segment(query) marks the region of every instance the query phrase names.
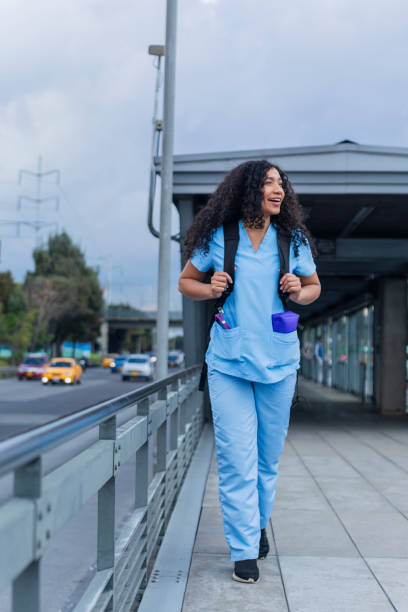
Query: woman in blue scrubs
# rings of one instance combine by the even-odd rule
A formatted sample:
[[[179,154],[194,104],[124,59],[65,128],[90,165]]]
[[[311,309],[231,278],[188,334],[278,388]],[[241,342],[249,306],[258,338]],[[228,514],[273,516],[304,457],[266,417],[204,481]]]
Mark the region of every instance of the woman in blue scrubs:
[[[320,296],[320,285],[313,258],[316,253],[312,237],[303,221],[302,209],[286,174],[277,166],[265,160],[244,162],[229,173],[196,216],[186,235],[184,257],[187,262],[179,278],[178,289],[186,296],[196,300],[206,300],[219,298],[232,280],[224,269],[224,244],[223,223],[235,219],[239,226],[239,241],[236,255],[234,288],[224,304],[224,318],[230,329],[213,324],[205,358],[208,368],[208,384],[213,418],[219,481],[219,492],[226,538],[234,565],[233,580],[256,583],[259,579],[258,559],[265,558],[269,550],[266,528],[274,505],[279,460],[287,433],[300,355],[297,331],[282,332],[273,330],[271,315],[285,311],[278,293],[280,263],[277,239],[277,228],[282,227],[291,235],[289,271],[281,280],[281,289],[289,294],[290,300],[301,305],[310,304]],[[213,270],[210,283],[203,282],[209,269]]]

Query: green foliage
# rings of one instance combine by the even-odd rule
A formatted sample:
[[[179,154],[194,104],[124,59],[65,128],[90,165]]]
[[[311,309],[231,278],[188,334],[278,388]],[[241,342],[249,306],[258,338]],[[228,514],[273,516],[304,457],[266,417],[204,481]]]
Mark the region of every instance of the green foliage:
[[[80,251],[79,247],[73,244],[71,239],[66,232],[49,237],[47,248],[38,248],[34,250],[33,255],[35,266],[34,276],[56,276],[71,277],[73,273],[73,268],[80,275],[87,270],[84,254]]]
[[[14,314],[25,313],[27,310],[27,301],[22,286],[18,284],[16,284],[14,289],[9,298],[8,303],[8,308],[9,312]]]
[[[92,365],[101,365],[102,361],[102,355],[99,353],[91,353],[89,359],[89,364]]]
[[[170,350],[184,350],[184,337],[183,335],[179,335],[169,339],[168,344],[169,351]]]
[[[103,298],[96,271],[86,265],[85,258],[79,247],[73,244],[70,237],[65,232],[49,237],[47,247],[35,249],[33,253],[35,271],[27,273],[24,285],[15,283],[10,272],[0,272],[0,344],[5,344],[12,350],[14,363],[20,361],[26,351],[46,347],[53,341],[60,345],[63,340],[93,340],[99,335],[99,327],[103,309]]]
[[[15,363],[21,360],[25,352],[31,344],[34,313],[27,310],[27,304],[23,289],[20,285],[14,282],[11,273],[8,271],[0,274],[0,343],[8,346],[12,352],[12,361]]]
[[[36,312],[36,317],[34,327],[34,344],[52,341],[60,345],[63,340],[69,340],[76,341],[85,339],[92,341],[98,336],[100,321],[103,310],[103,298],[96,271],[92,268],[86,266],[84,255],[78,247],[72,243],[71,238],[64,232],[49,238],[47,247],[34,250],[33,254],[35,269],[33,273],[27,273],[25,287],[30,303],[34,305]]]
[[[11,271],[5,272],[0,272],[0,305],[3,305],[2,312],[8,312],[9,301],[10,297],[14,290],[15,286],[12,276]]]
[[[133,330],[128,330],[124,341],[122,347],[125,350],[129,351],[130,353],[143,352],[150,351],[152,347],[152,333],[150,329],[137,329]]]

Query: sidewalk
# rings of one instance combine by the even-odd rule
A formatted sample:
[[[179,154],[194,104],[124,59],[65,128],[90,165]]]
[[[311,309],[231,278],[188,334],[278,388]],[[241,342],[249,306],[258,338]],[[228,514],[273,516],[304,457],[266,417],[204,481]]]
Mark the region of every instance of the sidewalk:
[[[276,500],[268,530],[271,552],[267,559],[258,562],[262,579],[258,585],[241,584],[231,580],[233,566],[224,537],[218,494],[217,466],[214,452],[202,508],[182,612],[242,612],[378,612],[393,610],[408,612],[408,417],[386,418],[371,413],[352,396],[318,386],[303,380],[300,386],[301,402],[292,412],[289,431],[280,463]]]

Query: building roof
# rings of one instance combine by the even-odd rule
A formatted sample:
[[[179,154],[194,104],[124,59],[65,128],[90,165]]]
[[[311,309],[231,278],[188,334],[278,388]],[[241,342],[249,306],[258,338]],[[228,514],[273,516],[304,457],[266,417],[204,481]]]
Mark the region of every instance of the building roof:
[[[301,194],[318,193],[383,193],[408,194],[408,147],[395,147],[372,145],[363,145],[347,139],[335,144],[219,152],[178,155],[174,156],[174,197],[189,194],[211,194],[226,173],[241,162],[253,159],[266,159],[277,164],[287,173],[297,193]],[[156,166],[160,166],[160,159],[156,158]]]

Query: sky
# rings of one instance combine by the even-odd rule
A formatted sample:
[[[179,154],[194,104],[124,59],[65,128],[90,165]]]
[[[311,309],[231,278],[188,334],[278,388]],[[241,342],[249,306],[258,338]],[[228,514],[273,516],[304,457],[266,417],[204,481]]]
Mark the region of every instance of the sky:
[[[112,302],[126,302],[143,309],[155,308],[157,295],[158,241],[147,228],[147,205],[155,76],[154,59],[146,53],[149,44],[164,44],[166,0],[17,0],[2,0],[0,9],[0,209],[1,270],[10,270],[19,283],[33,266],[32,253],[37,236],[29,225],[20,225],[20,234],[5,221],[35,221],[36,205],[24,198],[17,207],[19,196],[36,197],[35,178],[24,172],[19,185],[19,170],[37,171],[38,156],[42,157],[43,171],[60,170],[60,185],[53,174],[43,178],[41,196],[59,196],[59,208],[52,199],[40,204],[39,219],[47,223],[37,235],[44,242],[49,232],[65,229],[85,253],[88,265],[100,267],[101,284],[106,288],[110,261],[112,266]],[[178,0],[175,143],[175,154],[328,144],[347,138],[362,144],[408,146],[408,90],[406,66],[407,51],[408,3],[404,0],[372,0],[292,0],[287,4],[263,0]],[[181,309],[181,296],[176,288],[180,265],[178,243],[172,242],[170,309]],[[179,230],[178,212],[172,207],[173,234]],[[155,211],[155,227],[159,227],[158,202]]]

